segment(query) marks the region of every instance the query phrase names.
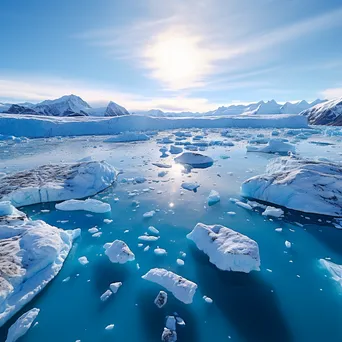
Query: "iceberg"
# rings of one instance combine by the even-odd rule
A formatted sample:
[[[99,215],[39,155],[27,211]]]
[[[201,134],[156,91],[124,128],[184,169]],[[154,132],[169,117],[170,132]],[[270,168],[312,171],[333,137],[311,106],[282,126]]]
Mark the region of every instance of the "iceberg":
[[[259,200],[302,212],[313,213],[338,217],[342,217],[342,166],[338,163],[309,160],[299,158],[292,156],[278,158],[268,164],[265,174],[255,176],[243,182],[241,188],[242,195],[245,197]]]
[[[38,315],[41,309],[33,308],[19,317],[13,325],[9,328],[7,338],[5,342],[15,342],[27,332]]]
[[[196,243],[197,248],[209,256],[209,261],[222,270],[242,272],[248,273],[253,270],[260,271],[260,262],[259,249],[258,245],[255,241],[244,235],[229,228],[219,225],[206,225],[202,223],[198,223],[192,231],[186,237]]]
[[[103,213],[110,212],[111,208],[110,204],[97,200],[93,199],[80,200],[76,200],[72,199],[73,200],[69,200],[56,204],[55,207],[56,209],[64,211],[73,211],[82,210],[91,212],[96,213]]]
[[[73,240],[80,235],[80,229],[69,231],[62,230],[48,224],[40,220],[33,221],[27,218],[25,214],[16,209],[8,202],[0,202],[0,246],[1,253],[0,260],[0,327],[10,318],[38,294],[59,272],[72,246]]]
[[[206,168],[212,166],[214,162],[212,158],[208,156],[203,155],[199,153],[187,152],[185,152],[180,155],[174,159],[177,163],[190,165],[194,168]]]
[[[288,154],[289,152],[294,153],[295,153],[295,145],[285,142],[279,139],[270,139],[267,145],[263,146],[259,146],[249,145],[246,146],[247,150],[247,152],[256,152],[271,153]]]
[[[93,161],[89,162],[52,164],[40,166],[34,169],[18,172],[11,175],[7,175],[1,178],[0,189],[0,201],[11,201],[14,206],[17,207],[46,202],[55,202],[78,198],[83,198],[94,195],[112,185],[116,180],[118,172],[114,167],[103,161]]]
[[[135,260],[135,256],[133,252],[129,249],[128,245],[123,241],[119,240],[116,240],[111,243],[107,243],[103,246],[105,249],[105,253],[108,257],[111,262],[114,263],[118,263],[123,264],[129,261],[131,261]]]
[[[283,216],[284,216],[284,211],[282,209],[273,207],[271,206],[267,206],[265,210],[262,214],[264,216],[270,216],[274,217],[279,218]]]
[[[145,274],[141,277],[144,279],[150,281],[162,286],[167,290],[171,292],[176,298],[186,304],[192,303],[193,297],[197,289],[197,284],[172,272],[165,269],[159,268],[154,268],[150,270]]]

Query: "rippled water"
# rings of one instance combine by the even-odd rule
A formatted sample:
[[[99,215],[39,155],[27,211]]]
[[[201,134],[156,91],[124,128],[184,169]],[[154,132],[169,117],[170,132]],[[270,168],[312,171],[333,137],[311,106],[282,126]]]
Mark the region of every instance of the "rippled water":
[[[228,200],[231,196],[239,198],[239,188],[242,180],[263,172],[268,161],[275,156],[256,153],[246,153],[246,140],[231,139],[236,145],[232,147],[210,147],[203,152],[216,160],[212,167],[183,174],[176,164],[165,177],[157,177],[159,170],[152,162],[173,163],[173,156],[160,159],[159,145],[154,138],[149,142],[124,144],[103,143],[104,137],[84,137],[71,139],[40,139],[21,144],[6,143],[0,146],[0,172],[19,170],[49,162],[74,161],[90,155],[104,160],[124,171],[116,185],[95,197],[111,204],[112,213],[88,215],[84,212],[62,212],[54,210],[54,203],[30,206],[22,209],[33,219],[40,219],[64,229],[82,228],[82,236],[77,240],[59,275],[29,304],[0,330],[0,341],[5,340],[7,329],[19,315],[33,307],[41,308],[38,323],[19,341],[28,342],[47,341],[51,342],[140,341],[160,341],[166,315],[176,312],[185,320],[187,326],[177,328],[178,340],[183,342],[234,341],[342,341],[342,290],[318,265],[318,258],[328,258],[342,265],[342,233],[325,220],[318,222],[319,217],[287,212],[284,220],[266,219],[260,213],[243,209]],[[210,264],[207,257],[196,249],[185,236],[199,222],[224,225],[249,236],[259,243],[262,271],[248,274],[220,271]],[[160,310],[152,303],[161,287],[141,279],[142,275],[153,267],[167,268],[197,283],[198,287],[193,304],[186,305],[178,301],[170,294],[167,305]],[[300,154],[308,157],[319,156],[342,161],[340,137],[323,137],[316,135],[307,140],[300,140],[297,146]],[[115,239],[123,239],[135,254],[136,261],[123,265],[111,264],[104,254],[103,245]],[[138,236],[143,235],[151,224],[160,231],[160,239],[150,245],[167,249],[167,256],[155,256],[152,248],[145,253],[138,245]],[[124,285],[104,303],[99,300],[109,284],[120,280]],[[211,207],[207,207],[206,200],[212,188],[220,192],[221,202]],[[196,193],[181,189],[181,181],[197,181],[201,186]],[[148,181],[143,184],[120,183],[123,177],[144,176]],[[271,132],[266,130],[237,130],[233,133],[241,137]],[[93,238],[87,230],[96,225],[102,232],[101,238]],[[178,266],[176,261],[182,251],[186,253],[185,266]],[[325,146],[310,143],[310,140],[332,141],[334,145]],[[143,219],[145,211],[158,210],[153,218]],[[90,264],[82,266],[77,259],[86,255]],[[210,132],[206,139],[222,139],[218,133]],[[136,189],[141,193],[132,199],[127,193]],[[214,303],[208,304],[202,299],[203,295],[211,297]],[[290,250],[284,246],[285,239],[293,243]],[[110,324],[116,324],[112,332],[103,329]],[[132,206],[133,199],[140,202],[138,209]],[[227,211],[236,211],[236,216],[228,216]],[[105,218],[113,220],[110,224],[102,222]],[[49,213],[42,213],[40,209],[51,209]],[[278,227],[284,228],[281,233],[274,231]],[[68,283],[61,281],[70,276]],[[298,226],[295,222],[302,223],[304,227]]]

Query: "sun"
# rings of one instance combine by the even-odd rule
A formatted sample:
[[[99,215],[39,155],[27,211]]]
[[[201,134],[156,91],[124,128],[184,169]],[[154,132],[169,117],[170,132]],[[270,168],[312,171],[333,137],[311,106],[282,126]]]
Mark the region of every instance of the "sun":
[[[197,82],[201,82],[201,77],[207,67],[205,51],[200,48],[200,38],[185,34],[181,34],[178,32],[167,31],[155,37],[151,44],[147,47],[145,55],[147,59],[149,68],[152,69],[152,76],[160,80],[172,88],[185,88],[191,84],[192,86]]]

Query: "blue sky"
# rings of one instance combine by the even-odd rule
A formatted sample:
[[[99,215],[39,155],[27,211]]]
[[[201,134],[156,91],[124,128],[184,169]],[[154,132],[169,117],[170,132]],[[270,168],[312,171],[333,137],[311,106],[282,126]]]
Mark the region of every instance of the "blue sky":
[[[274,99],[280,102],[306,99],[342,97],[342,1],[338,0],[176,0],[169,1],[151,0],[81,0],[40,1],[36,0],[2,0],[0,6],[0,101],[29,101],[36,102],[49,98],[56,98],[69,93],[77,94],[94,106],[113,100],[131,110],[158,108],[165,110],[181,110],[204,111],[232,103]]]

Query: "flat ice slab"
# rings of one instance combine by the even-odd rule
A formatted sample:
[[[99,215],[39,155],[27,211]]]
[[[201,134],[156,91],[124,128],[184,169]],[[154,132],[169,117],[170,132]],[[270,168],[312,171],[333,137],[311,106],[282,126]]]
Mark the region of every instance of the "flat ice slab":
[[[192,232],[187,235],[187,238],[195,242],[197,248],[201,250],[209,256],[209,261],[214,264],[218,268],[222,270],[243,272],[248,273],[253,270],[260,271],[260,262],[259,249],[258,245],[255,241],[244,235],[229,228],[219,225],[206,225],[202,223],[198,223],[195,227]]]
[[[189,165],[195,168],[206,168],[212,166],[214,161],[211,157],[203,155],[199,153],[187,152],[182,153],[182,154],[175,158],[175,160],[177,163]]]
[[[272,153],[287,154],[290,152],[294,153],[296,148],[294,147],[296,146],[278,139],[272,139],[270,140],[269,140],[268,144],[263,146],[247,145],[247,152],[255,152]]]
[[[9,215],[0,216],[0,325],[1,326],[25,305],[49,283],[57,274],[60,270],[71,248],[73,239],[79,235],[81,230],[67,231],[51,226],[43,221],[39,220],[33,221],[27,218],[25,214],[11,206],[12,213]],[[0,202],[2,207],[4,207],[3,202]],[[7,201],[7,206],[11,205]]]
[[[298,158],[291,156],[278,158],[268,164],[265,174],[259,175],[246,180],[242,185],[241,190],[243,196],[271,203],[291,209],[304,212],[340,217],[342,216],[342,165],[337,163],[308,160]]]
[[[7,338],[5,342],[14,342],[16,341],[26,333],[30,328],[40,311],[39,309],[35,308],[33,308],[19,317],[13,325],[9,328]]]
[[[22,115],[0,114],[0,134],[23,136],[34,138],[43,137],[81,135],[109,135],[129,131],[142,131],[190,128],[221,128],[234,127],[247,128],[251,127],[258,128],[307,128],[308,126],[306,117],[298,115],[252,115],[221,117],[199,117],[177,118],[157,118],[145,116],[129,115],[111,118],[105,117],[79,117],[75,118],[69,117],[35,116],[29,115]]]
[[[146,274],[141,277],[144,279],[153,282],[162,286],[167,290],[171,292],[176,298],[186,304],[192,303],[193,297],[195,293],[197,288],[197,284],[172,272],[165,269],[159,268],[150,269]]]
[[[111,243],[106,243],[104,246],[105,250],[105,254],[108,256],[109,260],[113,263],[118,263],[122,264],[131,261],[135,260],[135,256],[133,252],[129,249],[128,245],[123,241],[119,240],[116,240]]]
[[[111,205],[95,199],[77,200],[71,199],[73,200],[69,200],[56,204],[55,207],[56,209],[64,211],[76,211],[80,210],[87,211],[95,213],[102,213],[111,212]]]
[[[143,133],[133,132],[125,132],[117,135],[104,140],[104,142],[116,143],[121,142],[127,142],[142,141],[146,141],[150,139],[151,138],[147,135]]]
[[[0,200],[5,201],[11,201],[14,206],[19,207],[38,203],[60,201],[71,199],[77,199],[91,196],[105,189],[115,182],[118,173],[114,167],[103,161],[93,161],[89,162],[52,164],[40,166],[35,169],[23,171],[3,177],[0,183]]]

